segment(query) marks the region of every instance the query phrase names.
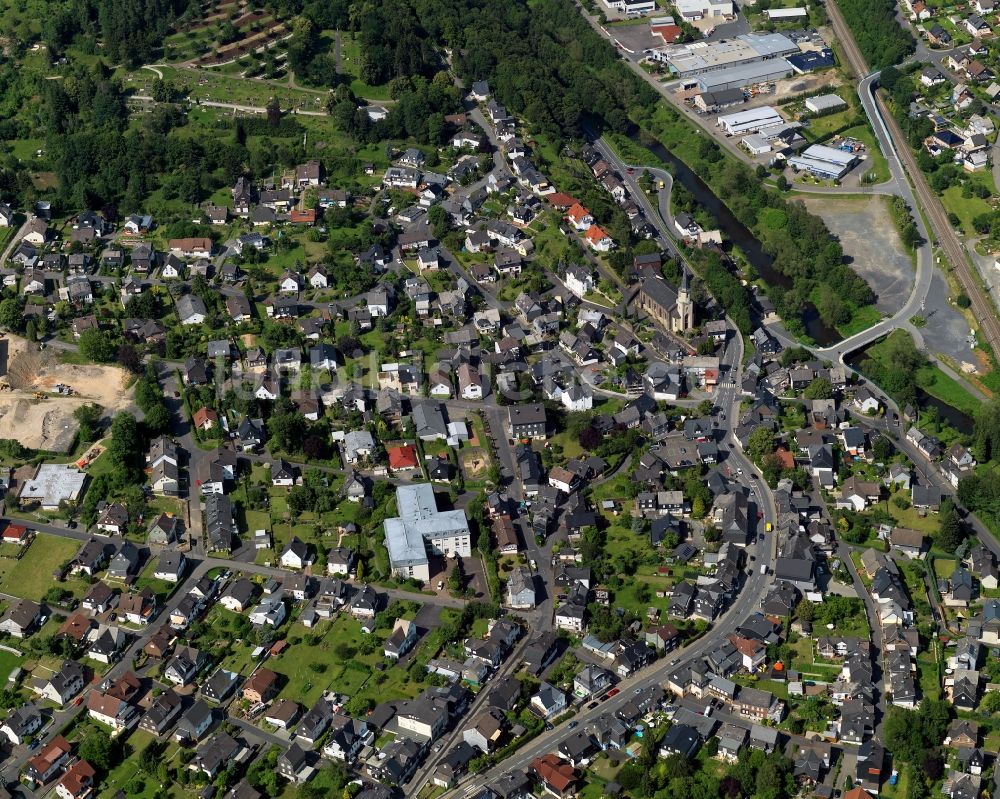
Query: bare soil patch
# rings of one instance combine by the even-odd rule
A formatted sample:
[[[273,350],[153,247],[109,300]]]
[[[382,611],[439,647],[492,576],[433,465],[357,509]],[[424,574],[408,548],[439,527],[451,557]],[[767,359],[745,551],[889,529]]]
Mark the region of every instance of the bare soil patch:
[[[55,452],[66,452],[73,445],[78,425],[72,413],[86,403],[98,403],[110,415],[132,407],[132,390],[124,390],[128,375],[121,367],[61,363],[52,351],[39,351],[36,345],[18,337],[8,336],[7,370],[0,382],[0,438],[17,439],[24,447]],[[59,385],[71,387],[72,395],[56,393]]]

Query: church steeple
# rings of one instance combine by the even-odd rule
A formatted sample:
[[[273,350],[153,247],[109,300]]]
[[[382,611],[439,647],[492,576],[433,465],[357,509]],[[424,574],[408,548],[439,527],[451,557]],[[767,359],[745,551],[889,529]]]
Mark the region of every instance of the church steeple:
[[[674,321],[674,332],[686,332],[694,327],[694,307],[690,295],[690,276],[686,266],[682,266],[682,279],[677,293],[676,310],[676,317]]]

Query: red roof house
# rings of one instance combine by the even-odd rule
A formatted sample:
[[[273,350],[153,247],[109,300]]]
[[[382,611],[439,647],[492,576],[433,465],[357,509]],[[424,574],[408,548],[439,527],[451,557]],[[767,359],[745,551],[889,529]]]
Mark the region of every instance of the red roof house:
[[[414,446],[410,444],[406,444],[398,447],[394,447],[387,450],[388,460],[390,469],[397,471],[415,469],[418,463],[418,459],[416,450]]]

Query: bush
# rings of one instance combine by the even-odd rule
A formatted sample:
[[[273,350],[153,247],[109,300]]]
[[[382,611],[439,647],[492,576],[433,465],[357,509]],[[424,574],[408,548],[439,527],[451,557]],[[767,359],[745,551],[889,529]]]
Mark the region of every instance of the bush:
[[[964,293],[960,293],[956,299],[956,305],[962,309],[966,309],[970,307],[971,301],[969,297]]]

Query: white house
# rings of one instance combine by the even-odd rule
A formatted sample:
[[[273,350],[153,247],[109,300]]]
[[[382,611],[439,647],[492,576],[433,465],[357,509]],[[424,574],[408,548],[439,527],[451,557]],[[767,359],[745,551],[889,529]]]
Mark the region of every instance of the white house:
[[[590,270],[585,267],[577,265],[572,265],[567,270],[565,280],[565,284],[573,294],[582,299],[594,289],[595,283],[593,276]]]

